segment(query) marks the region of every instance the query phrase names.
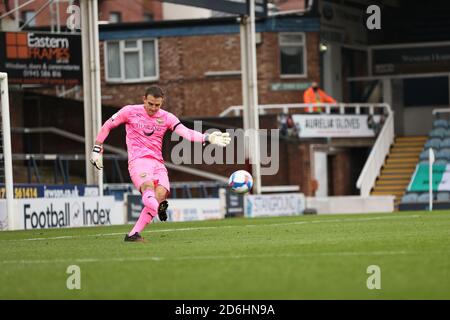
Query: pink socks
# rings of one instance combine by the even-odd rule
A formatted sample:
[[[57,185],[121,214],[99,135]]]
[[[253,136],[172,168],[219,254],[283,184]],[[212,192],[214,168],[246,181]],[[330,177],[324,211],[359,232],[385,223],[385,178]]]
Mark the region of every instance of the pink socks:
[[[128,235],[131,236],[137,232],[140,233],[146,226],[148,224],[151,222],[153,217],[149,214],[147,209],[148,208],[144,207],[140,214],[138,221],[136,223],[133,228]]]
[[[144,205],[144,207],[140,215],[138,220],[135,225],[131,231],[128,235],[130,236],[137,232],[139,233],[144,229],[146,225],[150,223],[157,213],[157,210],[159,205],[155,197],[154,190],[149,189],[145,191],[142,197],[142,201]]]
[[[159,205],[158,201],[156,200],[154,190],[149,189],[145,191],[142,196],[142,201],[144,205],[148,210],[150,213],[152,217],[156,216],[158,207]]]

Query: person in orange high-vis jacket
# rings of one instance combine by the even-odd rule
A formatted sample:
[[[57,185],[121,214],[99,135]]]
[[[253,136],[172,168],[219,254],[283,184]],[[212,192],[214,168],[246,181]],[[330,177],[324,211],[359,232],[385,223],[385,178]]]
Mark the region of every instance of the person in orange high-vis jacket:
[[[313,103],[311,104],[320,103],[336,103],[336,100],[329,96],[322,90],[319,87],[317,82],[313,82],[310,88],[309,88],[305,91],[303,96],[304,102],[305,103]],[[307,108],[306,107],[306,111],[310,113],[315,112],[322,112],[322,107],[312,106]]]

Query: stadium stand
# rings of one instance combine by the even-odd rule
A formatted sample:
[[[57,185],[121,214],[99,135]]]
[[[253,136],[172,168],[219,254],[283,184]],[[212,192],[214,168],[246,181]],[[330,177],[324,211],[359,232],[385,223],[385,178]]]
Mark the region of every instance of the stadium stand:
[[[376,182],[375,186],[371,194],[374,195],[393,195],[396,197],[394,203],[396,211],[398,209],[408,184],[417,164],[423,158],[420,158],[427,136],[414,136],[412,137],[397,137],[394,142],[387,159]],[[436,138],[433,143],[439,145],[441,140]],[[410,196],[408,199],[412,200],[414,196]]]
[[[445,138],[445,139],[441,141],[440,145],[434,147],[432,147],[437,149],[440,148],[450,148],[450,138]]]
[[[436,200],[440,202],[450,202],[450,192],[438,192],[436,196]]]
[[[423,193],[419,194],[419,195],[417,199],[417,202],[422,203],[428,203],[429,201],[429,194],[427,193]]]
[[[440,127],[438,128],[434,128],[430,133],[430,137],[435,138],[440,138],[442,139],[446,137],[448,133],[448,130],[444,128]]]
[[[402,203],[416,203],[418,200],[418,194],[416,193],[408,193],[410,194],[405,194],[402,198]]]
[[[444,119],[437,119],[433,121],[433,127],[436,128],[443,128],[447,129],[449,126],[449,122]]]
[[[413,186],[414,181],[417,184],[416,176],[422,166],[429,166],[429,151],[430,147],[434,151],[435,159],[433,166],[433,172],[442,172],[441,176],[445,173],[446,167],[450,162],[450,120],[440,118],[440,114],[436,113],[433,122],[432,127],[423,148],[420,153],[419,160],[414,167],[414,173],[410,177],[407,188],[405,188],[405,194],[401,197],[400,210],[422,209],[426,209],[429,202],[428,178],[423,180],[428,183],[425,184],[419,190],[417,185]],[[433,197],[433,204],[436,204],[442,208],[450,208],[450,190],[443,191],[439,186],[434,190]],[[428,170],[428,167],[423,167],[421,171]],[[436,184],[435,177],[432,181]]]
[[[441,140],[440,138],[432,138],[426,142],[425,147],[426,149],[430,148],[437,149],[441,147],[444,143],[444,141],[448,141],[448,146],[450,146],[450,139],[446,140],[448,139]]]

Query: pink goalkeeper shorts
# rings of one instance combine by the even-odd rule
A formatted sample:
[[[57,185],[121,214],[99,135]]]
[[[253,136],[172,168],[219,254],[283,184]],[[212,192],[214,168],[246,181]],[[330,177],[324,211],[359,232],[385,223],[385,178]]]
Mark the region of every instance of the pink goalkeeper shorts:
[[[143,183],[148,182],[153,182],[154,186],[160,185],[164,187],[169,193],[170,189],[170,186],[167,169],[162,163],[152,158],[146,157],[142,158],[137,158],[128,163],[128,167],[131,179],[135,187],[140,191],[140,187]]]

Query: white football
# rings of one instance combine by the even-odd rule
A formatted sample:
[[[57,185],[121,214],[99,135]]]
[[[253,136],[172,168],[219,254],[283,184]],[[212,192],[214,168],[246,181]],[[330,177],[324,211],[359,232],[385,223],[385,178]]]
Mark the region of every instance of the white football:
[[[253,179],[250,173],[244,170],[240,170],[236,171],[230,176],[229,181],[229,186],[233,192],[237,193],[242,194],[246,193],[250,191],[253,185]]]

